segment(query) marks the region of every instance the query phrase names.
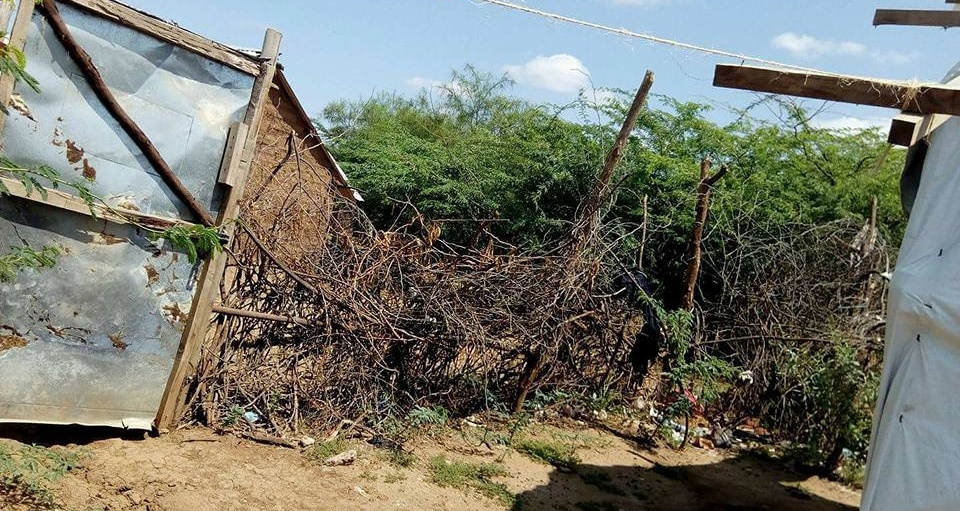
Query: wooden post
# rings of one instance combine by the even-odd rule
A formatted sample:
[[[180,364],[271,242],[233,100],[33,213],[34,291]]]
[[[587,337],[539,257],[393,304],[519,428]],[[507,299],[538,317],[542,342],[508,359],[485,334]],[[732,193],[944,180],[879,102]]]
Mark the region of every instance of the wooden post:
[[[638,252],[636,264],[639,269],[643,270],[645,246],[647,241],[648,223],[648,195],[645,194],[642,199],[642,212],[641,243]]]
[[[26,40],[28,30],[31,23],[35,5],[34,0],[20,0],[15,19],[9,35],[9,39],[8,46],[22,51]],[[8,107],[14,88],[16,80],[12,74],[7,73],[0,76],[0,105]],[[2,133],[5,125],[6,115],[0,112],[0,133]]]
[[[642,83],[633,101],[614,144],[607,156],[602,169],[596,181],[590,194],[584,204],[581,221],[575,236],[581,241],[588,239],[599,223],[600,211],[604,200],[609,193],[610,183],[613,174],[617,167],[624,157],[627,143],[651,89],[655,78],[653,71],[647,70]]]
[[[701,162],[700,181],[697,190],[696,216],[687,253],[687,267],[685,275],[684,292],[680,305],[682,309],[693,312],[696,286],[700,271],[702,252],[702,238],[709,210],[712,187],[727,173],[727,166],[722,166],[720,170],[712,176],[708,175],[713,163],[709,158],[704,158]]]
[[[219,288],[226,268],[227,256],[226,251],[221,251],[208,260],[200,277],[191,312],[160,406],[155,422],[156,429],[162,432],[170,428],[180,417],[185,399],[184,393],[188,377],[195,371],[203,342],[207,334],[213,311],[214,303],[219,301]],[[238,216],[239,202],[243,196],[256,147],[257,135],[277,66],[281,34],[273,29],[268,29],[265,35],[261,56],[262,62],[260,73],[255,81],[243,122],[247,127],[247,135],[243,143],[242,157],[231,162],[237,169],[226,169],[227,175],[236,173],[235,186],[228,189],[217,223],[223,226],[223,231],[231,240],[236,228],[236,223],[223,223]]]

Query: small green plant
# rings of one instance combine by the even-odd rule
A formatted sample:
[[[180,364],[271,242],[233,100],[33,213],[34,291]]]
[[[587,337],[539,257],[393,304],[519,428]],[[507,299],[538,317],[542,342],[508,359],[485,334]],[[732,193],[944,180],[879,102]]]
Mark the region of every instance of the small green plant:
[[[316,463],[322,463],[329,458],[345,451],[349,448],[349,443],[344,439],[338,437],[328,441],[318,442],[308,449],[304,451],[304,455],[307,460]]]
[[[504,484],[493,481],[493,478],[510,475],[502,465],[495,463],[486,463],[480,464],[461,461],[452,461],[441,455],[431,459],[428,468],[432,481],[439,486],[473,490],[489,498],[498,500],[506,505],[513,505],[515,497]]]
[[[580,459],[576,454],[576,447],[555,441],[528,439],[523,439],[515,444],[514,448],[519,452],[531,459],[563,469],[572,470],[580,463]]]
[[[862,488],[865,475],[865,463],[855,458],[844,458],[841,462],[836,474],[839,481],[849,486],[857,488]]]
[[[16,276],[20,270],[28,268],[40,269],[53,267],[55,265],[60,252],[58,248],[51,246],[42,247],[39,251],[26,246],[15,246],[10,248],[10,252],[5,255],[0,256],[0,282],[12,281]]]
[[[227,414],[223,420],[223,425],[227,427],[231,427],[239,423],[240,420],[245,412],[244,408],[237,405],[233,405],[228,411]]]
[[[406,476],[402,473],[398,471],[392,472],[386,474],[383,479],[383,482],[389,484],[400,482],[405,480]]]
[[[218,252],[222,249],[222,242],[218,232],[215,228],[198,225],[182,226],[172,227],[154,234],[153,239],[163,239],[169,241],[173,246],[185,251],[190,264],[196,263],[201,257]]]
[[[403,449],[402,446],[394,446],[394,447],[383,449],[381,452],[381,457],[392,466],[399,468],[410,468],[416,461],[416,456],[413,454]]]
[[[408,422],[414,427],[419,427],[431,425],[443,425],[447,423],[449,419],[449,412],[441,406],[435,406],[427,407],[417,406],[408,413]]]
[[[35,509],[53,509],[56,505],[56,495],[52,486],[70,471],[80,467],[83,460],[90,456],[86,451],[34,446],[22,446],[0,443],[0,503],[28,505]]]

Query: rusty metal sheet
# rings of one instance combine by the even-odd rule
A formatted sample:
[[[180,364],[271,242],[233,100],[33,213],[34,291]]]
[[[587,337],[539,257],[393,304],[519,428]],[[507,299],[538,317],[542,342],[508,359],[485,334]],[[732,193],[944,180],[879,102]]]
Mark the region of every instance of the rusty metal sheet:
[[[215,185],[229,126],[241,121],[250,98],[254,77],[126,27],[64,4],[62,14],[79,44],[88,52],[120,104],[151,139],[187,188],[211,211],[218,211],[220,198]],[[135,208],[149,214],[190,219],[189,212],[162,181],[132,141],[101,104],[40,14],[34,17],[25,48],[29,72],[39,80],[42,91],[38,94],[20,84],[18,107],[9,118],[3,138],[5,153],[20,164],[50,164],[70,178],[95,177],[93,192],[111,204]]]
[[[54,269],[23,270],[14,282],[0,284],[0,421],[102,425],[149,429],[163,393],[191,306],[197,270],[180,251],[151,240],[137,229],[19,199],[0,198],[0,254],[12,245],[55,246],[63,251]],[[113,22],[62,4],[61,11],[79,43],[89,52],[118,100],[152,140],[186,186],[212,211],[217,211],[220,199],[216,182],[229,126],[241,119],[252,91],[253,77]],[[91,188],[108,203],[166,217],[194,220],[100,103],[41,17],[36,16],[25,47],[29,72],[40,80],[41,94],[18,85],[19,102],[8,119],[3,137],[4,153],[24,165],[45,164],[57,168],[66,179],[92,178]]]

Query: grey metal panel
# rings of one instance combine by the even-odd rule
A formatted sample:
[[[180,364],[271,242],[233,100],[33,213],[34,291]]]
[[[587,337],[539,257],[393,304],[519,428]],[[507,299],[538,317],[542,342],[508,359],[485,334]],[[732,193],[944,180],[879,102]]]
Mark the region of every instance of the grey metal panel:
[[[61,11],[79,44],[89,53],[118,101],[149,137],[189,190],[211,211],[218,211],[220,198],[215,185],[229,126],[241,121],[252,91],[253,77],[124,26],[66,5]],[[141,153],[101,104],[39,13],[34,19],[25,49],[29,72],[39,80],[42,90],[40,95],[21,85],[16,88],[31,116],[16,111],[9,120],[4,137],[4,149],[8,156],[24,164],[47,164],[77,178],[95,173],[94,193],[114,205],[134,206],[146,213],[190,219],[187,209],[161,180]]]
[[[83,424],[149,428],[156,413],[191,306],[196,271],[183,254],[151,242],[134,227],[117,225],[20,199],[0,198],[0,255],[10,246],[26,243],[35,248],[52,245],[64,251],[54,269],[24,270],[13,283],[0,284],[0,421]],[[113,22],[61,4],[61,11],[79,43],[88,51],[114,94],[201,203],[216,212],[219,200],[216,182],[229,127],[241,120],[252,91],[253,77]],[[45,164],[58,169],[67,180],[96,176],[90,187],[106,202],[160,216],[195,220],[157,175],[135,145],[102,106],[41,16],[36,16],[25,47],[29,72],[39,79],[43,93],[38,94],[18,84],[23,106],[10,113],[3,136],[4,152],[22,165]]]
[[[118,225],[79,214],[53,209],[31,201],[7,198],[0,201],[0,239],[10,244],[13,239],[37,249],[43,246],[57,246],[63,252],[54,268],[22,271],[14,282],[0,284],[0,336],[4,336],[0,351],[0,419],[34,422],[98,424],[133,427],[149,427],[158,407],[191,304],[196,273],[185,255],[148,239],[134,227]]]

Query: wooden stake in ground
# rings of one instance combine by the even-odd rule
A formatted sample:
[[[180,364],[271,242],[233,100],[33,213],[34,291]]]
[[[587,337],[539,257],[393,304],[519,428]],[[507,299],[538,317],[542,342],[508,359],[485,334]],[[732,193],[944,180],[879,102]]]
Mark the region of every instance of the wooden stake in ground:
[[[697,197],[696,216],[686,257],[687,261],[687,269],[685,274],[684,293],[680,303],[680,308],[689,311],[693,311],[696,286],[700,271],[702,254],[702,238],[709,210],[711,194],[713,187],[727,172],[727,166],[722,166],[718,172],[711,176],[709,174],[712,167],[712,163],[708,156],[701,161],[701,176],[697,191]]]
[[[637,120],[652,87],[655,78],[653,71],[647,70],[614,144],[607,156],[603,166],[590,194],[584,202],[573,232],[569,255],[570,266],[579,259],[585,248],[589,246],[591,238],[599,224],[602,207],[613,195],[610,182],[617,167],[624,157],[629,137],[636,125]],[[520,413],[527,397],[546,361],[542,348],[527,352],[525,366],[518,385],[518,389],[513,408],[514,413]]]
[[[613,146],[607,156],[602,169],[589,195],[583,205],[580,222],[578,222],[578,231],[575,235],[580,240],[588,240],[599,223],[601,210],[605,201],[613,195],[610,185],[612,177],[617,167],[624,157],[629,137],[636,125],[637,119],[645,104],[655,78],[653,71],[647,70],[643,81],[635,97]]]

